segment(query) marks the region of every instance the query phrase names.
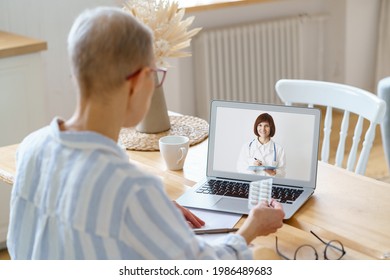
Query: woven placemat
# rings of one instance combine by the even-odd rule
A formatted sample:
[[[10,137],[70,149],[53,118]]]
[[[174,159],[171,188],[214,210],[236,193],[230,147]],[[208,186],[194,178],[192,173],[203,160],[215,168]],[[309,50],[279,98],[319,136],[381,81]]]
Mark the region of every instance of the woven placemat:
[[[7,172],[2,170],[0,170],[0,181],[3,181],[4,182],[12,185],[14,182],[14,176]]]
[[[209,125],[205,120],[192,116],[183,115],[181,116],[169,116],[170,120],[171,126],[170,130],[163,132],[155,134],[150,134],[138,132],[135,128],[125,128],[121,129],[119,137],[119,144],[123,146],[128,150],[149,151],[159,151],[159,144],[158,142],[161,137],[168,135],[174,135],[187,136],[190,140],[190,146],[200,143],[208,137]]]

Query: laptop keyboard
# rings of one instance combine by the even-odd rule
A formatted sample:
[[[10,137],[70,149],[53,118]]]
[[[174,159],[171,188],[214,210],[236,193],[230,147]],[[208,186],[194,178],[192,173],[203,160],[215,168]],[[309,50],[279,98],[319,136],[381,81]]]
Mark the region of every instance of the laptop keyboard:
[[[272,198],[273,198],[281,203],[285,203],[290,204],[298,198],[303,192],[304,191],[300,189],[290,188],[285,188],[272,186]]]
[[[249,192],[249,183],[244,183],[227,181],[217,180],[210,180],[207,182],[199,188],[198,188],[196,192],[200,193],[209,194],[228,196],[244,198],[248,198]]]
[[[248,198],[249,192],[249,183],[233,182],[229,181],[217,180],[210,180],[196,190],[197,193],[210,194],[243,198]],[[281,203],[286,203],[290,204],[298,198],[303,191],[304,190],[292,188],[278,187],[272,186],[272,198],[273,198]]]

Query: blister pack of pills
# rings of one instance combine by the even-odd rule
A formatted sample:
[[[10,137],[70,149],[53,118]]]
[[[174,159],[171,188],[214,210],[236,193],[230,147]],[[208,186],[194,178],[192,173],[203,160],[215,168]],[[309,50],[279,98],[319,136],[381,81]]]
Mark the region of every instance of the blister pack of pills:
[[[272,196],[272,188],[273,178],[268,178],[270,179],[266,179],[252,182],[250,184],[248,204],[248,208],[251,209],[263,201],[266,201],[267,204],[269,204],[271,200]]]

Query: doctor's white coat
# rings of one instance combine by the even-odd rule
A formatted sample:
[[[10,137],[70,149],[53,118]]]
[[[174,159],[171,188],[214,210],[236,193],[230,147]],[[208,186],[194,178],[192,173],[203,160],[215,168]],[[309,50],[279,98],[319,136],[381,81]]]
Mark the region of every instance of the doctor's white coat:
[[[243,145],[237,162],[237,171],[242,173],[255,174],[262,176],[271,176],[263,170],[250,170],[248,166],[253,166],[256,159],[262,162],[262,166],[272,166],[276,167],[276,173],[275,177],[284,177],[286,172],[285,173],[286,163],[286,158],[284,148],[280,145],[271,140],[265,144],[261,144],[257,139],[255,139]]]

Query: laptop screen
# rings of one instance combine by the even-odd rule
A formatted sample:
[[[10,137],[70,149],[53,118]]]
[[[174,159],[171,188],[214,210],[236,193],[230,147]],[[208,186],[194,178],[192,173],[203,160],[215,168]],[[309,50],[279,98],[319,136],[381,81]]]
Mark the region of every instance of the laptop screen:
[[[277,105],[221,101],[213,101],[211,108],[209,144],[207,174],[209,176],[252,181],[257,179],[268,177],[274,178],[274,183],[279,184],[315,187],[317,167],[320,114],[318,109]]]

